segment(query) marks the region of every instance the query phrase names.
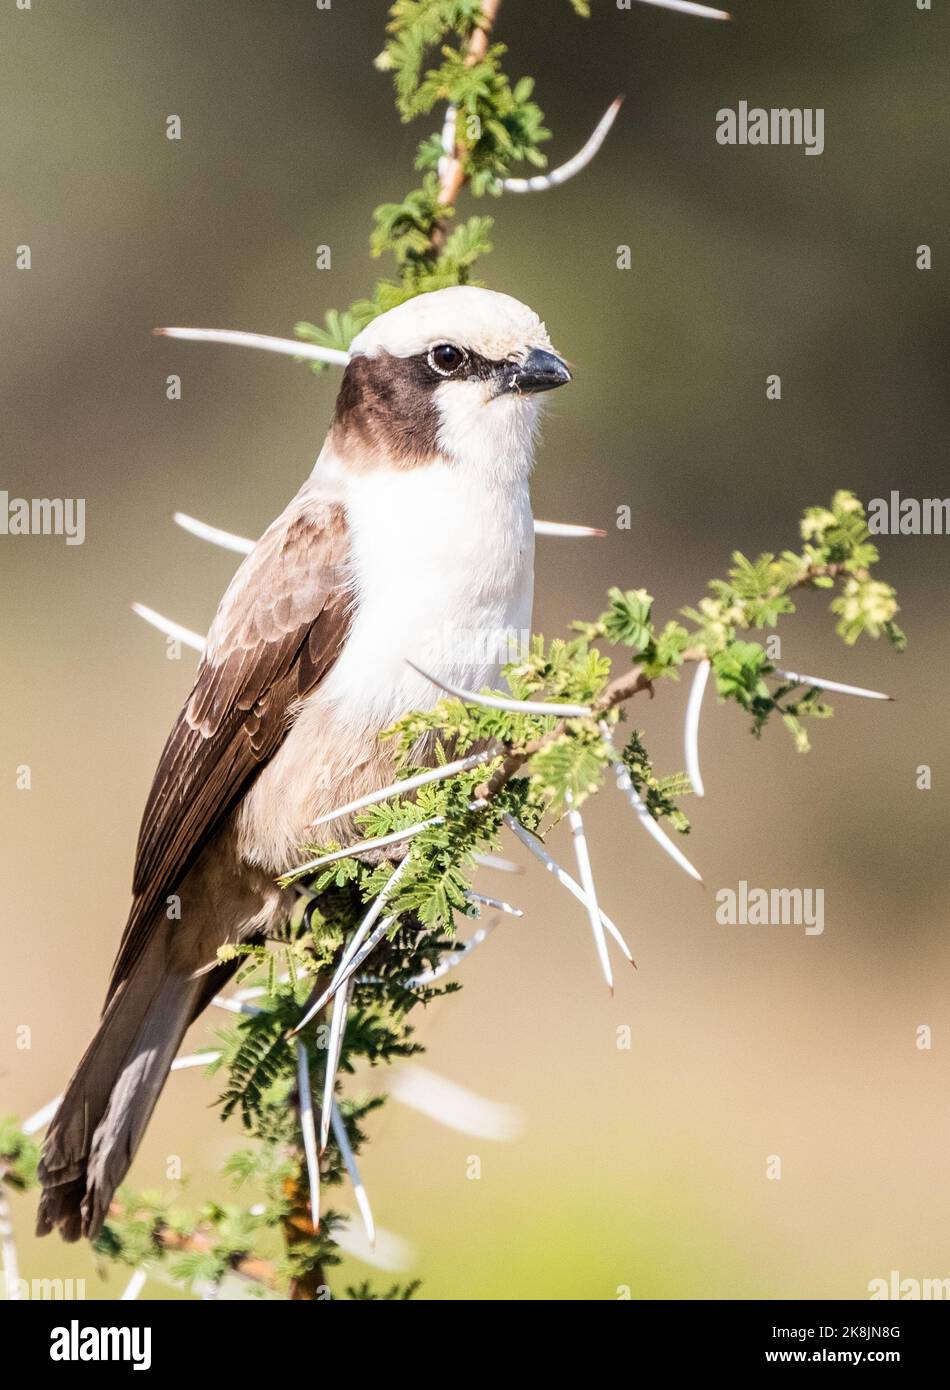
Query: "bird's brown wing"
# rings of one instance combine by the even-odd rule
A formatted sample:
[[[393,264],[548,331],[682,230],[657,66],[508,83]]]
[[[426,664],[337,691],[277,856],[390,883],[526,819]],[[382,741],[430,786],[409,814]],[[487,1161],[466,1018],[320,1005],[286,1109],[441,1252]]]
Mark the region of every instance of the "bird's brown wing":
[[[299,701],[314,689],[335,661],[348,631],[351,597],[347,584],[348,533],[345,515],[339,503],[306,501],[293,504],[269,529],[235,574],[212,626],[194,688],[167,741],[151,788],[140,831],[133,884],[134,902],[113,970],[109,996],[131,969],[150,939],[158,906],[166,901],[208,840],[282,742]]]

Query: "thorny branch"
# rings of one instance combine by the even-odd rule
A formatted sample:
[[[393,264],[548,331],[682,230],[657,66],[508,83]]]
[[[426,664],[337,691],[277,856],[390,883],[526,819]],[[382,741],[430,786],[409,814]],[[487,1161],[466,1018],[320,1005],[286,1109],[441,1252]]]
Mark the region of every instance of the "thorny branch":
[[[562,737],[568,725],[563,719],[552,729],[521,747],[507,747],[503,761],[491,776],[477,788],[474,795],[477,801],[489,801],[539,752]],[[645,673],[642,665],[635,664],[631,669],[613,678],[592,706],[594,718],[606,713],[645,691],[654,696],[654,682]],[[840,563],[813,563],[804,570],[800,579],[791,587],[795,589],[811,586],[816,579],[836,579],[843,571]],[[682,652],[681,661],[685,664],[705,661],[709,658],[705,647],[697,645]],[[784,591],[777,583],[767,590],[767,596],[774,598]],[[858,571],[859,578],[868,579],[868,571]]]
[[[151,1213],[131,1211],[118,1201],[110,1204],[110,1220],[117,1222],[153,1221],[150,1236],[157,1249],[174,1254],[210,1255],[218,1246],[212,1226],[204,1230],[200,1225],[186,1233],[176,1230],[161,1218],[154,1219]],[[229,1267],[237,1275],[276,1291],[282,1286],[275,1262],[246,1254],[235,1254],[230,1258]]]
[[[439,196],[440,205],[446,209],[453,208],[467,179],[459,148],[460,143],[457,120],[452,122],[454,130],[453,152],[446,160],[441,177]],[[484,57],[489,45],[491,32],[499,11],[501,0],[482,0],[480,19],[468,42],[465,62],[467,67],[473,67]],[[442,216],[433,226],[430,242],[433,251],[437,252],[445,245],[448,218]]]
[[[490,778],[475,788],[475,800],[487,802],[494,798],[510,780],[539,752],[562,737],[568,725],[563,719],[554,728],[519,748],[508,747],[503,761]],[[636,665],[629,671],[613,679],[605,691],[591,707],[595,715],[603,714],[645,690],[653,694],[653,683]],[[684,655],[684,660],[701,660],[701,654],[697,651]]]
[[[297,966],[313,990],[329,970],[344,993],[337,1047],[348,1070],[356,1057],[375,1063],[415,1052],[404,1017],[413,1005],[437,996],[431,986],[491,932],[493,922],[457,949],[451,935],[454,912],[477,913],[479,904],[518,911],[469,889],[461,866],[485,861],[465,839],[452,840],[468,812],[495,802],[494,814],[585,908],[605,967],[604,931],[633,959],[622,935],[598,905],[571,769],[558,772],[550,757],[565,743],[585,754],[600,739],[598,770],[612,766],[619,786],[648,830],[694,879],[700,876],[659,827],[659,815],[672,815],[675,829],[689,828],[662,782],[655,778],[637,734],[622,754],[610,741],[610,713],[685,662],[716,670],[720,693],[753,714],[756,732],[775,709],[800,740],[800,717],[820,712],[816,698],[822,686],[880,699],[880,693],[799,676],[770,665],[762,648],[739,637],[739,628],[773,626],[791,587],[846,585],[832,606],[846,642],[883,631],[899,646],[894,591],[869,576],[877,554],[869,543],[859,502],[840,492],[829,509],[811,509],[802,530],[813,554],[824,545],[821,560],[765,556],[753,564],[739,555],[727,581],[714,581],[715,598],[702,600],[692,635],[675,622],[656,632],[644,592],[612,593],[614,611],[588,629],[634,650],[633,665],[617,677],[592,681],[600,653],[585,648],[552,697],[563,707],[580,706],[580,722],[564,716],[541,734],[525,717],[551,714],[550,702],[475,696],[465,718],[489,708],[495,727],[481,745],[504,754],[492,776],[475,786],[475,766],[440,768],[440,778],[422,771],[368,799],[366,829],[375,823],[387,844],[415,837],[413,899],[398,903],[357,952],[352,923],[378,915],[393,869],[359,863],[360,846],[324,855],[306,868],[322,870],[310,885],[312,917],[285,942],[289,971],[277,977],[273,953],[262,952],[247,963],[268,973],[267,983],[214,1002],[243,1016],[224,1046],[229,1075],[223,1114],[239,1108],[256,1140],[285,1155],[280,1200],[268,1208],[267,1226],[282,1228],[291,1272],[290,1296],[306,1300],[327,1297],[323,1266],[334,1261],[333,1242],[319,1222],[319,1167],[313,1115],[316,1100],[301,1041],[287,1042],[302,1026]],[[353,331],[397,299],[430,288],[432,267],[464,284],[473,261],[486,250],[484,219],[472,219],[461,252],[447,224],[466,181],[476,193],[504,189],[508,164],[484,165],[465,148],[453,119],[437,175],[420,201],[379,209],[374,251],[395,251],[400,281],[380,282],[375,296],[342,315],[328,315],[326,329],[300,326],[310,345],[226,331],[170,330],[168,336],[224,341],[344,365]],[[153,1251],[167,1251],[231,1270],[271,1289],[285,1288],[286,1269],[249,1251],[243,1227],[227,1238],[225,1218],[214,1214],[187,1229],[131,1196],[111,1210],[113,1256],[134,1261],[144,1218]],[[548,759],[543,797],[568,809],[581,883],[561,868],[527,827],[538,823],[538,801],[529,803],[535,772],[515,783],[519,770]],[[369,1233],[373,1226],[352,1154],[364,1140],[358,1125],[379,1101],[332,1101],[331,1124],[337,1148],[324,1154],[323,1177],[332,1182],[348,1171]],[[483,0],[464,49],[465,69],[495,58],[490,39],[502,0]],[[530,103],[530,84],[513,99],[521,125],[521,152],[539,165],[540,113]],[[580,155],[545,179],[519,180],[526,187],[552,187],[593,158],[616,110],[616,102]],[[171,636],[201,650],[203,638],[141,607],[140,614]],[[184,518],[189,530],[239,552],[251,543]],[[689,13],[727,19],[726,13],[674,0],[647,0]],[[332,1097],[339,1055],[324,1057],[323,1098]],[[13,1134],[0,1160],[20,1169],[20,1135]],[[243,1162],[244,1176],[267,1179],[267,1160]],[[419,799],[385,810],[380,803],[403,796],[412,786]],[[354,975],[371,949],[373,976]],[[4,1248],[8,1272],[16,1263],[11,1241]],[[762,677],[783,682],[776,693],[765,690]],[[554,532],[591,534],[589,528],[561,528]],[[265,1007],[249,1008],[244,1001],[254,995]],[[349,988],[355,989],[353,1010],[346,1007]],[[409,824],[413,809],[428,818]],[[807,693],[781,701],[801,685]],[[657,659],[643,660],[644,642]]]

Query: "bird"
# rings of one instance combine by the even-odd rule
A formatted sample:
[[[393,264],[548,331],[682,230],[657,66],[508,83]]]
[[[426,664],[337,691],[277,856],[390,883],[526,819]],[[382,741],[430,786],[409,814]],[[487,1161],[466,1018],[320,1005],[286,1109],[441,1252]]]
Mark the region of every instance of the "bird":
[[[47,1135],[40,1164],[39,1235],[56,1230],[68,1241],[98,1236],[118,1185],[127,1173],[186,1030],[231,976],[236,962],[218,958],[222,946],[263,940],[290,918],[295,893],[277,882],[296,862],[315,819],[393,780],[392,747],[378,733],[412,710],[432,708],[440,694],[422,670],[471,689],[497,683],[507,644],[531,628],[534,535],[529,491],[542,395],[573,379],[538,315],[512,296],[473,286],[453,286],[417,295],[375,317],[353,340],[326,440],[309,477],[239,566],[217,609],[191,691],[165,744],[144,809],[136,851],[130,912],[114,963],[98,1028],[77,1067]]]

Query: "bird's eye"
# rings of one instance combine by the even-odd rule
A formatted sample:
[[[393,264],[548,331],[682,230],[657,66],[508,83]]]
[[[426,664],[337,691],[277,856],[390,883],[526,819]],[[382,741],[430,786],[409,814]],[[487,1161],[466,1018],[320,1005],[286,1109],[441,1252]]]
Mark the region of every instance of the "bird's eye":
[[[442,376],[452,376],[459,370],[466,360],[466,354],[463,349],[451,344],[439,344],[431,349],[428,355],[429,364]]]

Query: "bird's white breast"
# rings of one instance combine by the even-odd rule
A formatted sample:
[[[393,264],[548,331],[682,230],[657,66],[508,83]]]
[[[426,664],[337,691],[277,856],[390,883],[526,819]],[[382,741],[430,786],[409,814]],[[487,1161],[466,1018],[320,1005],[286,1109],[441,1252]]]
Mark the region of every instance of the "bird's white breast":
[[[488,483],[449,463],[438,462],[415,470],[365,473],[348,484],[347,501],[356,604],[349,640],[320,692],[322,702],[336,703],[342,715],[383,725],[409,709],[434,704],[440,693],[407,665],[407,659],[449,681],[475,688],[497,680],[509,641],[522,642],[530,625],[533,587],[533,526],[526,480]]]
[[[287,737],[246,798],[240,812],[241,853],[276,872],[294,864],[299,846],[313,839],[312,819],[391,780],[391,745],[378,743],[377,734],[411,709],[432,707],[443,693],[406,663],[407,659],[448,681],[475,689],[498,682],[500,668],[529,636],[532,603],[534,534],[526,477],[485,480],[453,463],[436,462],[413,470],[374,470],[343,476],[333,460],[323,457],[323,480],[345,504],[350,531],[350,567],[354,594],[352,623],[346,643],[327,677],[305,701]],[[321,834],[340,835],[348,829],[335,824]]]

